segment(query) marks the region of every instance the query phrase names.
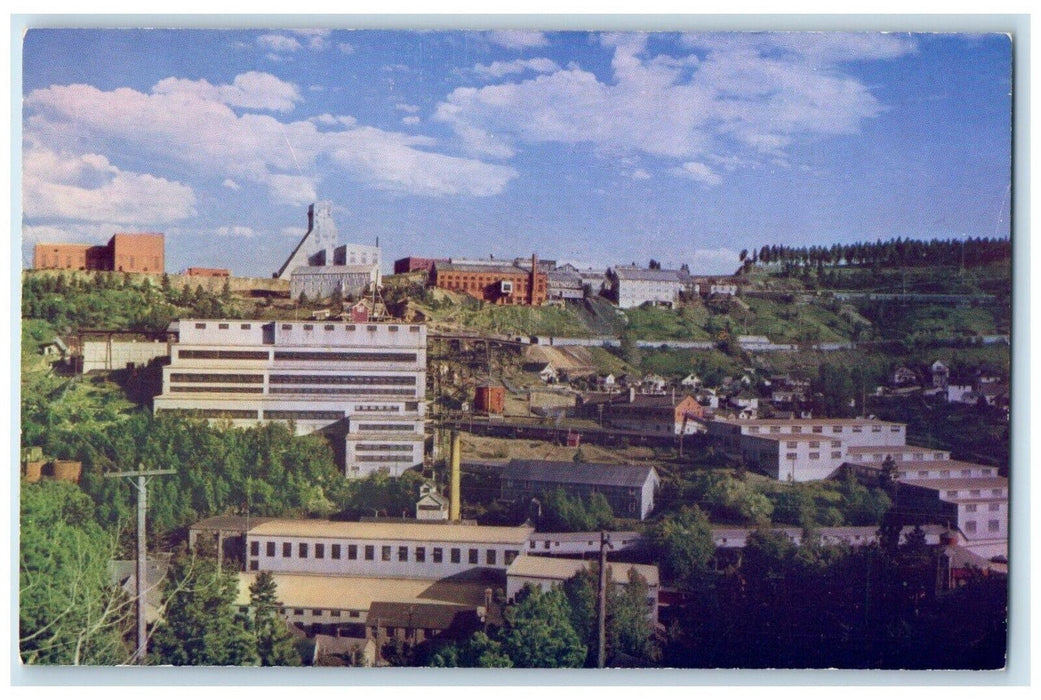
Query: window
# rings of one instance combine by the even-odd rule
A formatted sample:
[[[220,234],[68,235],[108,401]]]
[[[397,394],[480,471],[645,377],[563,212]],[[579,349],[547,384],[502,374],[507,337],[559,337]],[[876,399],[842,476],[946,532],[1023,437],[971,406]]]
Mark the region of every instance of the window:
[[[999,497],[1003,495],[1002,489],[992,489],[990,493],[994,496],[999,496]]]
[[[749,429],[749,434],[758,434],[759,432],[759,427],[757,426],[750,426]]]
[[[992,532],[992,533],[1000,531],[1000,520],[988,520],[988,532]]]
[[[250,552],[251,556],[259,556],[259,549],[260,545],[259,541],[252,541],[250,544]]]
[[[352,544],[347,546],[347,556],[348,560],[356,560],[358,555],[358,549],[357,545]]]
[[[470,548],[468,554],[468,562],[475,565],[479,563],[479,554],[478,549],[474,548]]]
[[[780,426],[771,426],[770,428],[770,432],[771,434],[775,434],[780,433]]]
[[[287,542],[288,543],[283,543],[282,554],[283,558],[288,558],[292,556],[292,544]]]
[[[496,550],[492,549],[488,549],[486,552],[486,565],[495,565],[497,560],[497,554]]]
[[[820,445],[819,441],[812,441],[808,444],[810,448],[818,448],[821,446]]]
[[[832,452],[831,453],[831,458],[834,459],[841,459],[842,454],[841,451],[834,451]]]
[[[332,331],[336,328],[332,325],[324,325],[323,330],[328,331]]]
[[[939,460],[944,458],[944,453],[940,452],[934,452],[933,456],[935,460],[936,459]]]
[[[266,543],[266,556],[271,557],[275,557],[275,543],[271,541]]]
[[[977,505],[975,504],[969,504],[967,505],[966,506],[966,512],[973,513],[977,512]]]
[[[315,559],[323,559],[325,552],[325,548],[324,544],[320,543],[316,543],[315,548]]]
[[[976,521],[967,521],[965,524],[965,533],[976,533],[977,525]]]
[[[838,425],[834,425],[836,426],[832,426],[832,432],[837,434],[841,434],[842,432],[842,427]]]
[[[225,330],[229,329],[229,324],[225,323],[219,323],[217,328],[221,330]]]
[[[244,324],[240,324],[240,329],[243,330],[250,330],[251,328],[251,324],[247,323],[242,323]]]
[[[832,440],[831,443],[831,447],[836,448],[840,448],[841,446],[841,441],[837,440]]]
[[[254,571],[259,569],[259,564],[257,560],[251,560],[250,563],[250,570],[254,570]]]
[[[443,559],[443,549],[439,547],[435,547],[432,551],[432,559],[433,563],[442,563]]]
[[[426,552],[425,547],[416,547],[415,552],[415,561],[418,563],[424,563],[426,559],[425,556]]]
[[[314,609],[312,614],[316,617],[321,617],[323,614],[323,610],[321,609]]]
[[[790,453],[786,453],[786,459],[789,460],[796,460],[797,458],[797,453],[791,452]]]
[[[948,498],[957,498],[959,492],[956,490],[947,490],[946,494]]]
[[[918,477],[921,478],[927,478],[929,473],[928,471],[924,470],[919,470],[918,473]]]
[[[461,559],[461,552],[459,548],[452,548],[450,551],[450,559],[451,563],[460,563]]]
[[[294,327],[290,324],[282,324],[281,329],[286,331],[290,330]]]
[[[815,433],[822,433],[823,431],[823,426],[816,425],[812,427],[812,432]]]
[[[408,562],[408,546],[400,546],[398,549],[398,562]]]
[[[196,329],[204,329],[206,328],[206,324],[204,323],[196,323],[195,326]]]
[[[370,561],[374,560],[374,545],[365,545],[364,550],[364,556],[365,560]]]
[[[516,558],[519,554],[519,550],[505,550],[504,562],[507,566],[511,564]]]
[[[992,503],[988,505],[988,510],[992,512],[995,512],[1000,511],[1001,506],[997,503]]]
[[[391,561],[391,546],[381,546],[381,561]]]
[[[298,556],[301,558],[308,558],[308,543],[299,543],[298,550]]]
[[[949,478],[950,476],[950,470],[944,469],[946,470],[941,470],[940,474],[941,478]]]
[[[788,441],[785,446],[791,449],[794,448],[797,448],[798,443],[794,441]]]
[[[302,328],[306,331],[313,331],[313,324],[304,324]]]
[[[877,426],[872,426],[872,431],[873,433],[877,433],[882,431],[882,427],[875,425]]]
[[[792,426],[791,431],[794,434],[799,434],[803,431],[802,430],[801,426]]]
[[[852,428],[852,432],[855,433],[862,433],[863,429],[862,426],[853,426]]]
[[[337,560],[341,559],[341,545],[337,544],[333,544],[331,547],[331,558]]]
[[[341,615],[341,611],[339,610],[331,610],[330,612],[330,616],[333,617],[340,617]]]
[[[820,453],[818,452],[813,452],[809,453],[809,459],[814,460],[819,460],[820,458]]]
[[[304,610],[302,609],[294,609],[293,614],[300,616],[304,614]]]
[[[978,489],[974,489],[970,490],[970,496],[974,497],[978,497],[981,495],[981,491]]]

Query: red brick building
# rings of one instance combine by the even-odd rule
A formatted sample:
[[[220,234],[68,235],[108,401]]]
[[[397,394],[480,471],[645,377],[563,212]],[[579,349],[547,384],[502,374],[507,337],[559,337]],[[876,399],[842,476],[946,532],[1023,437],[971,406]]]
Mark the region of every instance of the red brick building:
[[[436,263],[448,263],[449,259],[412,257],[408,257],[396,260],[393,268],[394,274],[403,274],[418,271],[422,271],[431,272]]]
[[[163,233],[118,233],[113,236],[106,246],[94,246],[82,244],[63,244],[41,243],[34,247],[33,269],[89,270],[98,271],[116,271],[150,273],[162,273],[165,268]]]
[[[539,272],[535,257],[530,271],[511,264],[495,264],[490,261],[486,264],[456,263],[436,263],[431,274],[431,285],[446,290],[465,293],[478,299],[499,305],[518,305],[541,306],[547,299],[547,273]]]

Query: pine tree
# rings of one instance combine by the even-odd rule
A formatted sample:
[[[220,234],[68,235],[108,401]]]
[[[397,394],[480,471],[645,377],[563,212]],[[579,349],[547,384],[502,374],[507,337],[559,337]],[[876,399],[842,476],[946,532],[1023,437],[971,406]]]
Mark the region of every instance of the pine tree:
[[[266,571],[259,573],[254,582],[250,585],[251,605],[253,612],[253,628],[257,643],[257,650],[261,666],[301,666],[301,659],[294,646],[293,641],[285,622],[279,615],[280,602],[277,598],[277,586],[271,573]]]

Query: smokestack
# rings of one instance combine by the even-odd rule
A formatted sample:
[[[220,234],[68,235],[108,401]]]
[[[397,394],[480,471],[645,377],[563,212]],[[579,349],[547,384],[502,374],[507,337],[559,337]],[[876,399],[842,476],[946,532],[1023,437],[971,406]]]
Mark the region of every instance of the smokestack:
[[[456,522],[460,521],[461,503],[461,457],[460,438],[458,433],[453,430],[451,439],[450,493],[449,508],[449,521]]]
[[[535,288],[537,276],[537,256],[534,252],[532,255],[532,261],[531,276],[529,286],[529,305],[535,306]]]

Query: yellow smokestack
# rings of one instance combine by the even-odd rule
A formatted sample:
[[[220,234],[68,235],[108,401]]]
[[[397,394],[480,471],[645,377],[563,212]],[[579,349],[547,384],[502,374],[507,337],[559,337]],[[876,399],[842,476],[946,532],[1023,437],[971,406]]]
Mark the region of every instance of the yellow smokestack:
[[[451,439],[450,493],[449,510],[449,517],[450,521],[456,522],[460,520],[461,503],[461,455],[460,438],[457,432],[453,431]]]

